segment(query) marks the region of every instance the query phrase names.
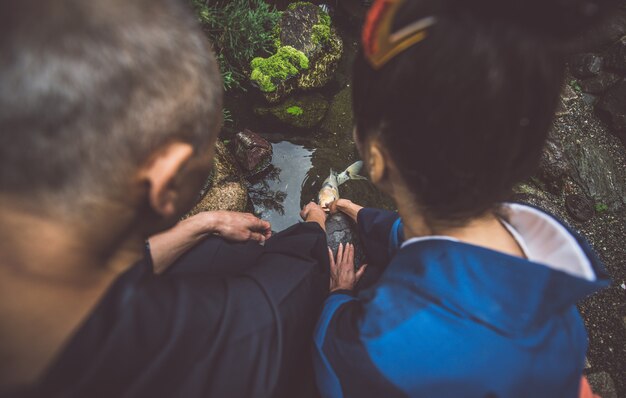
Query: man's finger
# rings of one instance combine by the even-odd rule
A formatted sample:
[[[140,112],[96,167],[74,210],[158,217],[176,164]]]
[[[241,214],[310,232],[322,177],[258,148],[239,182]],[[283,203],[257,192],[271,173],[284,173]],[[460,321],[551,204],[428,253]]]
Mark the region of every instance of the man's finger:
[[[250,225],[250,229],[256,231],[266,231],[271,228],[271,224],[268,222],[264,220],[254,217],[255,218],[251,220]]]
[[[262,243],[265,241],[265,237],[263,234],[256,232],[251,232],[250,236],[250,240],[256,241]]]

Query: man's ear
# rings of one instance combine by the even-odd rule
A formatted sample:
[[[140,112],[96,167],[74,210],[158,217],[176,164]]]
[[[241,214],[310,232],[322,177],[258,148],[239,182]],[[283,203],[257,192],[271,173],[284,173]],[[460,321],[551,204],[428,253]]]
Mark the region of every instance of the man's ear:
[[[177,209],[178,195],[174,182],[177,177],[193,155],[194,149],[190,144],[181,142],[170,142],[159,149],[143,167],[140,173],[140,180],[147,182],[149,187],[148,192],[149,201],[150,205],[155,212],[166,218],[174,216],[180,209]]]
[[[377,140],[371,140],[368,144],[368,154],[367,158],[369,175],[371,180],[375,185],[379,186],[384,183],[387,176],[387,164],[386,153]]]

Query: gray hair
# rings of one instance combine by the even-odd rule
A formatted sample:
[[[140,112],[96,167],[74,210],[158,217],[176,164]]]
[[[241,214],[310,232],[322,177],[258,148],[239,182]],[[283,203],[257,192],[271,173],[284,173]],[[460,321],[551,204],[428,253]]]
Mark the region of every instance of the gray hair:
[[[0,156],[0,192],[16,195],[32,195],[36,197],[73,199],[82,196],[123,195],[128,176],[161,145],[172,140],[183,140],[202,150],[214,139],[222,123],[222,83],[214,56],[206,39],[187,5],[178,0],[0,0]]]

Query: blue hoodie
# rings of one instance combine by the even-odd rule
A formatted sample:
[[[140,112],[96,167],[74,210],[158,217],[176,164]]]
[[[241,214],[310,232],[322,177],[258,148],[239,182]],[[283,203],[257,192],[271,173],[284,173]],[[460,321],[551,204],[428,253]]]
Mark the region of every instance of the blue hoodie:
[[[503,223],[515,237],[525,253],[526,259],[468,244],[446,237],[433,237],[412,239],[402,243],[402,226],[397,213],[364,208],[358,215],[359,229],[370,264],[386,268],[375,285],[362,291],[355,297],[346,292],[336,292],[327,298],[315,332],[314,357],[317,383],[323,397],[525,397],[577,397],[587,346],[586,332],[575,303],[591,293],[608,285],[608,278],[598,258],[583,240],[552,217],[534,208],[516,204],[504,205],[507,216]]]

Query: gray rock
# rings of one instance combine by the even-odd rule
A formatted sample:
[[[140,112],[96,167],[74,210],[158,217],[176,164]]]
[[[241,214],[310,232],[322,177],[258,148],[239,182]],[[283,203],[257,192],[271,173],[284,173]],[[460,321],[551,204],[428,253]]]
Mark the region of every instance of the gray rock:
[[[593,94],[601,94],[608,90],[609,88],[620,80],[621,80],[620,76],[614,73],[608,72],[600,72],[598,75],[580,82],[580,86],[583,92]]]
[[[569,165],[564,153],[561,143],[551,137],[547,141],[542,154],[538,171],[536,176],[546,187],[548,191],[556,194],[560,192],[562,188],[564,179],[568,172]]]
[[[276,104],[295,91],[307,91],[324,87],[333,77],[343,53],[343,42],[331,22],[329,15],[319,7],[309,2],[297,2],[291,4],[283,13],[282,17],[276,28],[278,35],[277,43],[281,46],[290,46],[302,52],[309,59],[309,67],[280,82],[274,82],[276,86],[276,91],[261,93],[269,103]]]
[[[600,114],[611,123],[612,131],[626,146],[626,78],[613,86],[604,94],[598,103],[596,108]]]
[[[236,135],[233,143],[235,150],[235,157],[240,166],[245,172],[247,176],[252,176],[260,173],[267,169],[271,163],[273,152],[272,145],[266,140],[257,134],[247,129]]]
[[[590,53],[585,53],[583,54],[578,54],[571,58],[569,64],[571,72],[575,77],[580,78],[584,78],[594,76],[598,74],[601,70],[603,61],[602,57],[596,54]]]
[[[605,372],[600,372],[586,375],[593,392],[603,398],[618,398],[617,392],[615,388],[615,384],[609,374]]]
[[[205,211],[211,211],[222,210],[243,212],[247,210],[248,206],[248,189],[243,179],[242,174],[234,158],[223,143],[218,141],[216,148],[216,153],[214,159],[214,167],[205,187],[201,193],[199,202],[186,216],[190,216]]]
[[[328,245],[335,255],[340,243],[344,245],[351,242],[355,247],[355,266],[360,267],[365,263],[365,256],[363,250],[362,244],[360,240],[356,226],[347,216],[341,213],[337,213],[328,217],[326,223],[326,232]]]
[[[594,200],[596,204],[606,205],[610,210],[617,210],[623,208],[626,203],[626,186],[623,181],[618,180],[618,168],[624,166],[618,166],[611,154],[607,152],[604,148],[594,146],[582,145],[574,142],[564,146],[567,153],[568,160],[572,167],[569,171],[570,177],[582,188],[586,195]]]
[[[619,71],[626,72],[626,35],[619,40],[614,43],[607,52],[606,56],[606,60],[605,64],[607,68],[614,69]]]

